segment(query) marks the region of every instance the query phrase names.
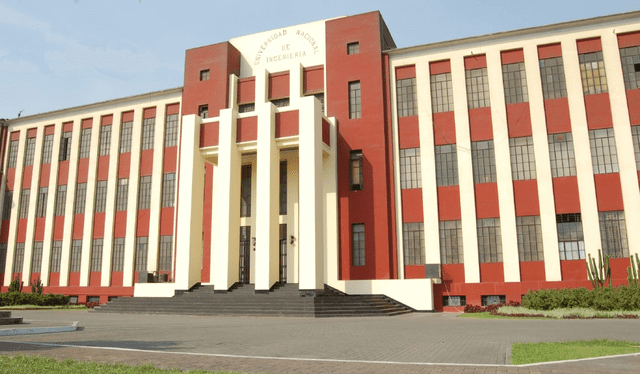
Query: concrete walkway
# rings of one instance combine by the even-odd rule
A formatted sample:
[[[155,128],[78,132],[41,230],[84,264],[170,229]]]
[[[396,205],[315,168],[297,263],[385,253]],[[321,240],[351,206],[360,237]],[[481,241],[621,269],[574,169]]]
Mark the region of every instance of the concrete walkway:
[[[32,354],[65,358],[134,364],[151,363],[159,367],[187,369],[230,370],[243,372],[286,373],[402,373],[513,372],[538,373],[635,372],[640,366],[640,355],[565,363],[515,367],[508,366],[511,343],[518,342],[558,341],[604,338],[640,341],[640,320],[486,320],[459,318],[452,314],[412,314],[394,317],[316,319],[304,318],[223,317],[97,314],[80,311],[25,311],[14,313],[27,321],[34,320],[51,322],[79,321],[80,331],[53,334],[1,337],[0,354]]]

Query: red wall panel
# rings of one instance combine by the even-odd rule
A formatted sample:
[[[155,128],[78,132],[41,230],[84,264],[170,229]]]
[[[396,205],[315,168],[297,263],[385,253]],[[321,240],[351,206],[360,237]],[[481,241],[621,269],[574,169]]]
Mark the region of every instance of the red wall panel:
[[[269,75],[269,82],[268,95],[269,99],[275,99],[289,97],[289,84],[290,77],[288,71]]]
[[[116,272],[112,272],[111,277],[111,286],[114,287],[122,287],[123,283],[123,273],[122,271],[118,271]]]
[[[113,121],[113,115],[111,114],[107,115],[103,115],[101,118],[101,125],[106,126],[108,125],[112,125]]]
[[[415,148],[420,148],[419,129],[418,116],[411,116],[409,117],[402,117],[398,118],[398,129],[399,145],[400,149]]]
[[[322,124],[322,137],[323,143],[324,143],[329,146],[331,146],[330,137],[331,139],[330,130],[330,125],[328,121],[326,121],[323,117]]]
[[[49,184],[51,165],[52,164],[42,164],[41,166],[40,173],[40,177],[39,186],[42,187],[47,187]]]
[[[93,238],[104,238],[105,218],[105,213],[103,212],[99,212],[94,214],[93,229]]]
[[[109,154],[104,156],[99,156],[98,160],[97,171],[97,180],[99,181],[103,181],[108,180],[109,168],[109,162],[110,158]]]
[[[126,235],[127,213],[127,211],[116,211],[115,213],[114,224],[114,235],[113,233],[114,238],[124,238]]]
[[[149,236],[150,209],[146,209],[142,210],[138,210],[137,214],[137,218],[136,237],[145,237]]]
[[[50,273],[49,276],[49,285],[50,287],[54,287],[59,285],[60,273],[58,272],[54,272],[56,273]]]
[[[37,128],[27,129],[27,138],[35,138],[37,135]]]
[[[176,172],[177,168],[177,146],[172,146],[174,147],[169,147],[165,148],[164,154],[163,165],[163,172],[165,173]]]
[[[637,32],[633,32],[624,34],[619,34],[618,37],[618,47],[621,48],[636,46],[640,45],[640,31],[635,31]]]
[[[561,214],[576,213],[580,212],[579,191],[577,181],[577,177],[573,176],[565,177],[553,178],[554,197],[556,214]]]
[[[465,283],[464,264],[442,264],[441,269],[442,281],[445,283]]]
[[[507,118],[509,137],[513,138],[518,137],[531,136],[532,134],[530,112],[530,107],[528,102],[522,102],[524,103],[508,104],[506,106]]]
[[[73,240],[80,240],[83,238],[84,222],[85,215],[83,214],[76,214],[75,216],[74,214],[73,225],[73,232],[72,236]]]
[[[45,135],[51,135],[55,133],[55,125],[48,125],[50,126],[46,126],[44,132]]]
[[[275,137],[278,138],[299,135],[299,113],[298,109],[293,111],[281,112],[275,114]]]
[[[213,184],[214,180],[213,169],[213,165],[208,163],[205,167],[205,191],[202,223],[204,228],[211,228],[212,222],[213,196]],[[203,235],[203,250],[202,257],[201,280],[203,282],[210,282],[211,266],[211,251],[212,247],[211,242],[212,234],[210,229],[208,230],[204,230]],[[164,208],[167,209],[171,209],[171,213],[173,213],[171,208]],[[171,217],[171,221],[173,221],[173,217]]]
[[[152,175],[153,171],[154,149],[150,149],[141,151],[140,161],[139,176],[148,176]]]
[[[483,68],[487,66],[486,59],[486,55],[482,54],[483,55],[477,55],[467,56],[464,58],[465,70],[470,70],[479,68]]]
[[[10,220],[2,220],[2,222],[0,228],[1,229],[0,234],[0,243],[8,243],[8,236],[10,224]]]
[[[459,186],[445,186],[437,188],[438,194],[438,205],[439,221],[460,220],[461,218],[460,197]]]
[[[453,110],[448,112],[434,113],[433,116],[433,121],[434,141],[435,145],[456,144],[456,135],[454,114]]]
[[[90,272],[89,281],[89,286],[92,287],[99,287],[101,283],[101,272]]]
[[[152,107],[148,108],[144,108],[143,111],[143,118],[146,119],[155,118],[156,116],[156,107]]]
[[[69,275],[69,280],[68,285],[71,287],[78,287],[80,283],[80,272],[70,272]]]
[[[538,55],[540,60],[556,57],[561,57],[562,55],[562,51],[560,42],[555,44],[551,44],[538,46]]]
[[[450,61],[451,60],[444,60],[440,61],[430,62],[430,75],[435,75],[440,74],[447,73],[451,72]]]
[[[489,106],[484,108],[479,108],[469,109],[469,123],[470,127],[471,141],[480,141],[493,139],[491,109]]]
[[[89,158],[82,158],[78,160],[77,177],[77,183],[86,183],[88,179]]]
[[[53,240],[61,240],[63,239],[64,229],[64,216],[56,216],[55,215],[54,220]]]
[[[244,118],[237,118],[237,133],[236,142],[240,143],[241,142],[252,141],[257,140],[257,117],[248,117]]]
[[[501,60],[503,65],[515,63],[524,62],[524,56],[523,49],[515,49],[517,50],[502,51],[501,54]]]
[[[175,103],[171,104],[168,104],[166,107],[166,115],[168,115],[179,114],[180,110],[180,103]]]
[[[25,219],[20,219],[18,220],[18,224],[16,236],[16,242],[22,243],[26,242],[27,221],[28,221],[25,217]]]
[[[411,78],[415,78],[416,76],[416,70],[415,65],[410,65],[408,66],[396,67],[396,80],[406,79]]]
[[[585,260],[561,260],[561,272],[563,281],[572,280],[576,281],[587,280],[587,268]]]
[[[89,118],[85,119],[82,119],[81,123],[81,127],[82,129],[91,128],[93,124],[93,118]]]
[[[599,37],[587,39],[577,41],[577,48],[579,54],[591,53],[592,52],[601,51],[602,49],[601,39]]]
[[[558,99],[554,99],[544,100],[545,112],[545,116],[547,127],[548,134],[570,132],[571,130],[571,123],[568,102],[568,98],[560,98]]]
[[[64,123],[63,124],[63,132],[66,132],[73,131],[73,121],[68,122]]]
[[[615,211],[624,210],[619,173],[612,173],[608,174],[598,174],[594,175],[597,199],[598,211]]]
[[[544,261],[524,261],[520,263],[520,271],[521,281],[546,281]]]
[[[24,189],[30,189],[32,180],[33,169],[33,165],[28,165],[23,167],[22,185],[21,188]],[[33,192],[36,193],[36,191]]]
[[[125,178],[129,177],[130,171],[130,165],[131,153],[129,152],[127,153],[122,153],[119,155],[118,172],[118,178]]]
[[[497,183],[494,182],[490,183],[474,184],[475,191],[476,215],[478,219],[487,218],[495,218],[499,217],[499,207],[498,198]]]
[[[160,227],[160,235],[162,236],[169,235],[173,235],[173,228],[174,208],[172,207],[161,208]]]
[[[504,268],[502,262],[497,262],[493,263],[480,263],[480,278],[482,283],[489,282],[504,282]]]
[[[405,279],[424,279],[425,277],[425,266],[423,265],[405,265],[404,267],[405,275]]]
[[[206,123],[201,125],[200,138],[200,147],[205,147],[218,145],[219,141],[219,122],[213,122],[211,123]]]
[[[238,104],[252,103],[255,102],[255,77],[250,77],[248,78],[243,78],[238,80],[237,93],[237,98]]]
[[[310,94],[324,91],[324,68],[323,64],[318,66],[308,67],[304,68],[303,73],[303,94]]]
[[[11,141],[15,140],[19,140],[20,136],[20,131],[13,131],[12,133],[11,131],[10,139]]]
[[[122,113],[122,118],[121,122],[129,122],[133,121],[134,117],[134,111],[130,111]]]
[[[402,201],[402,209],[403,221],[404,223],[417,222],[424,222],[423,209],[422,188],[416,188],[414,189],[401,189]]]
[[[640,125],[640,89],[636,89],[632,90],[626,90],[627,98],[627,105],[629,112],[629,117],[631,125]]]
[[[584,95],[588,129],[593,129],[608,128],[613,127],[611,109],[609,101],[609,93],[602,93],[600,94]]]
[[[537,182],[536,178],[531,180],[521,180],[513,181],[514,195],[516,216],[526,216],[539,215],[539,202],[538,195]]]
[[[34,241],[44,241],[44,237],[45,223],[46,218],[44,217],[37,217],[36,220],[35,224]]]

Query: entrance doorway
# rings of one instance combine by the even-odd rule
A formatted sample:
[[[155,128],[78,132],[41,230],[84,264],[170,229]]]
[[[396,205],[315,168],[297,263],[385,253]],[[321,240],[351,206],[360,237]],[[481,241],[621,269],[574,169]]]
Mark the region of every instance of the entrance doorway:
[[[279,235],[280,240],[279,241],[279,257],[280,261],[279,272],[279,283],[287,283],[287,224],[280,224],[279,227],[280,234]]]
[[[243,284],[250,284],[250,261],[251,239],[251,226],[241,226],[240,229],[239,261],[239,282]]]

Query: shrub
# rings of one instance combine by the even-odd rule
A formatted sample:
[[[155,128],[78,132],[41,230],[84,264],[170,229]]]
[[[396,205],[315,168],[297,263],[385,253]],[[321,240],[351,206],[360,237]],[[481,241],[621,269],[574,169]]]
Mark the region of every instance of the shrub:
[[[510,301],[505,304],[496,304],[485,306],[476,306],[469,304],[466,305],[464,309],[464,313],[474,313],[489,312],[494,315],[500,307],[506,306],[517,307],[521,306],[521,303],[516,301]]]
[[[524,295],[522,305],[527,308],[537,310],[552,310],[562,308],[589,308],[600,311],[623,310],[640,310],[640,288],[623,286],[608,288],[598,288],[591,290],[584,288],[568,289],[551,289],[531,290]]]
[[[70,297],[57,294],[45,294],[13,292],[0,293],[0,306],[30,305],[47,306],[67,305]]]

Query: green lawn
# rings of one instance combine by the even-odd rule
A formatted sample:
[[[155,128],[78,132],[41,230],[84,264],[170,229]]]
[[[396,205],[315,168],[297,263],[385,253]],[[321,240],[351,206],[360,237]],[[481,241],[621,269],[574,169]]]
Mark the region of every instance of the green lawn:
[[[606,339],[593,339],[595,340],[583,341],[555,342],[551,343],[546,342],[540,343],[514,343],[512,347],[511,364],[516,365],[543,362],[598,357],[608,356],[633,353],[640,353],[640,343],[624,341],[613,341]]]

